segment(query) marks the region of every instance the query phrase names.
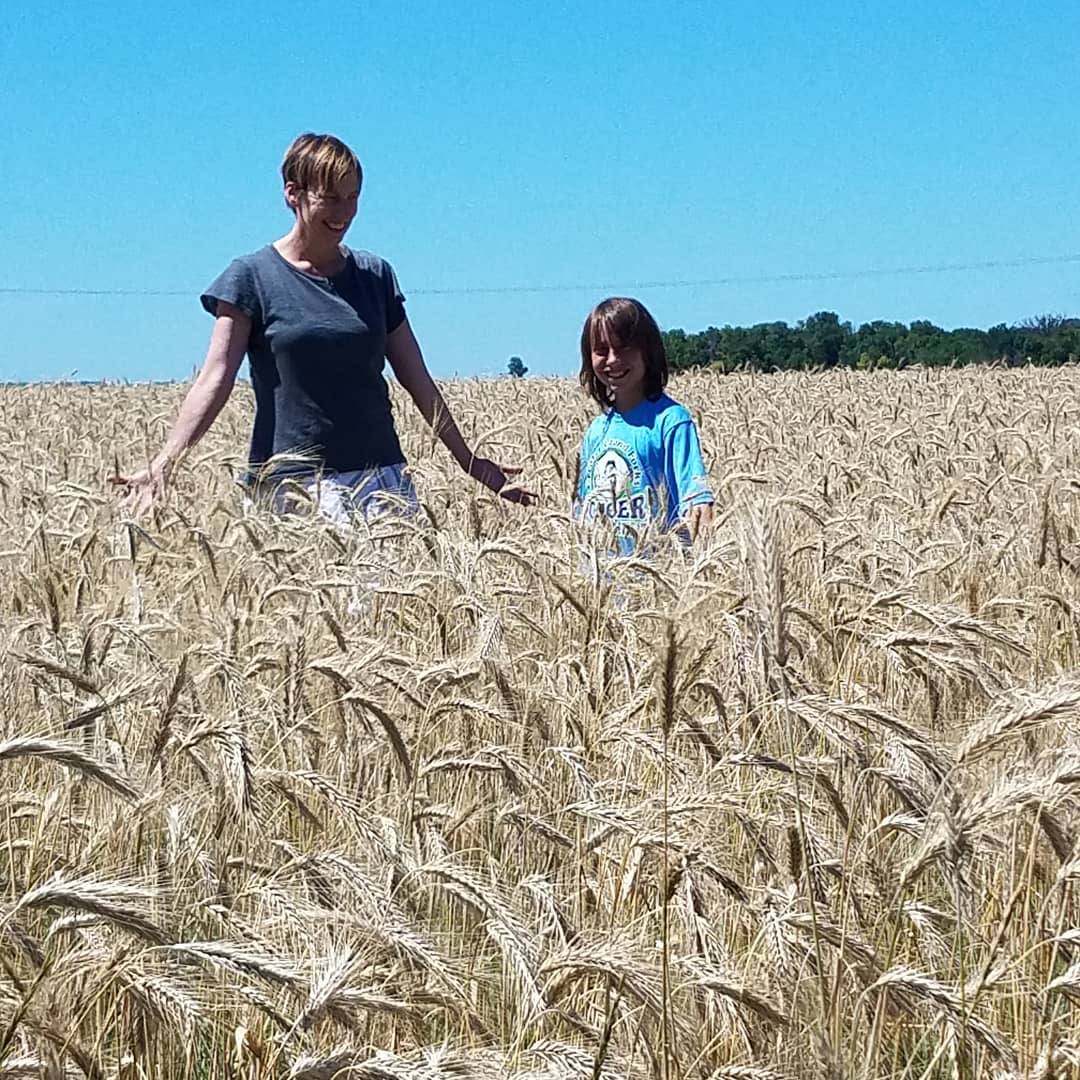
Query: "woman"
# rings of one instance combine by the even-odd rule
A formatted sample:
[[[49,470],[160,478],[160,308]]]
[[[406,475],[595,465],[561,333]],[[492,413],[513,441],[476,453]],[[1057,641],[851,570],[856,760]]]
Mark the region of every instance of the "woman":
[[[284,492],[299,487],[312,497],[320,512],[338,521],[373,511],[381,498],[415,510],[417,501],[393,423],[388,387],[383,376],[384,359],[459,465],[476,480],[513,502],[532,503],[534,494],[508,485],[507,477],[521,470],[502,467],[470,452],[429,373],[404,310],[403,297],[391,266],[376,255],[350,249],[341,243],[356,213],[363,172],[354,152],[335,136],[309,134],[300,135],[287,150],[282,166],[285,201],[295,216],[291,231],[270,245],[233,261],[200,298],[215,320],[207,356],[159,453],[144,470],[113,480],[127,492],[126,507],[144,513],[162,494],[174,462],[206,433],[226,402],[245,354],[249,355],[256,406],[246,483],[269,495],[276,509],[284,509]]]

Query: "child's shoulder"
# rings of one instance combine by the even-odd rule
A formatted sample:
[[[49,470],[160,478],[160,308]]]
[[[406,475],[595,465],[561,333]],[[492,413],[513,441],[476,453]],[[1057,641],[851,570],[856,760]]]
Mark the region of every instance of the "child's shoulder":
[[[685,422],[693,422],[692,416],[687,408],[664,393],[656,402],[655,422],[660,424],[666,428],[672,427]]]
[[[604,410],[592,418],[585,430],[585,438],[595,437],[611,424],[612,414],[609,410]]]

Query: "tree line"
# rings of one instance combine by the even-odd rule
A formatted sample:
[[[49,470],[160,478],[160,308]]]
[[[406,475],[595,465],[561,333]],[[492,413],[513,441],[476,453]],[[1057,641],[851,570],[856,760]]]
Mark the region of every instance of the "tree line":
[[[747,327],[710,327],[696,334],[673,328],[663,334],[669,365],[674,370],[708,366],[726,372],[741,370],[775,371],[841,367],[864,369],[897,368],[913,365],[941,367],[997,362],[1009,366],[1033,365],[1051,366],[1080,361],[1080,318],[1046,314],[1012,325],[1001,324],[985,330],[964,328],[947,330],[921,319],[910,324],[877,320],[854,327],[834,313],[823,310],[791,326],[784,322],[769,322]]]

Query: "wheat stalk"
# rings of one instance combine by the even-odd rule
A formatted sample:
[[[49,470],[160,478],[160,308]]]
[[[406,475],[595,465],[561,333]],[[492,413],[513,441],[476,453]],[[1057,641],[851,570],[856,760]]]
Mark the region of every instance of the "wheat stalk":
[[[11,912],[12,917],[30,910],[52,907],[60,907],[75,912],[99,917],[155,945],[167,945],[172,939],[172,935],[153,921],[141,906],[161,900],[160,894],[155,889],[120,881],[103,881],[90,878],[67,878],[56,876],[50,880],[26,892],[19,898]]]
[[[0,761],[28,757],[43,759],[76,771],[81,775],[93,780],[126,799],[134,801],[138,798],[138,792],[132,780],[109,765],[91,756],[76,746],[41,737],[19,737],[0,742]]]

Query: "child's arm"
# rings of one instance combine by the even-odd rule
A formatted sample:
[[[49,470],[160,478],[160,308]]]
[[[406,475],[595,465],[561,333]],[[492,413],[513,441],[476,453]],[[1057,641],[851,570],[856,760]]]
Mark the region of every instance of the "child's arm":
[[[691,541],[711,529],[715,499],[706,474],[696,427],[692,420],[687,419],[674,426],[665,442],[665,450],[667,481],[670,497],[677,502],[677,516],[689,529]]]

